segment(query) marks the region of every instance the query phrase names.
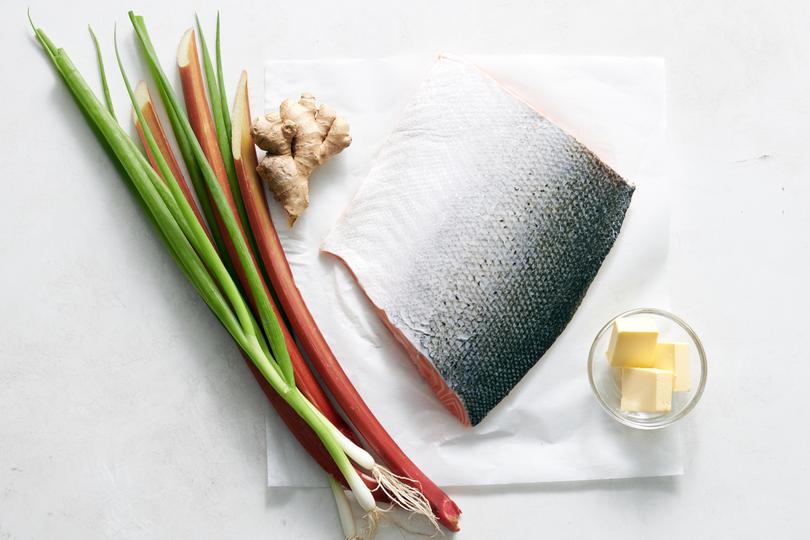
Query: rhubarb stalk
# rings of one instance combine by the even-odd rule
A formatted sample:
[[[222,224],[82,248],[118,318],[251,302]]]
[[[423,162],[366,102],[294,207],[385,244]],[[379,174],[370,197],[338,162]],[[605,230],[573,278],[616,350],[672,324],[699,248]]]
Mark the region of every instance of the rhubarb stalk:
[[[206,96],[193,29],[189,29],[184,35],[178,49],[178,66],[185,100],[191,126],[208,163],[213,170],[221,190],[225,193],[231,210],[234,214],[238,215],[237,205],[228,178],[225,162],[221,153],[213,119]],[[300,353],[292,336],[284,325],[280,325],[280,334],[289,357],[293,375],[296,379],[296,384],[304,394],[334,424],[338,425],[341,432],[353,439],[354,434],[337,413],[320,387]],[[237,279],[241,282],[251,304],[256,311],[256,299],[251,291],[243,265],[236,258],[234,246],[228,235],[223,233],[226,247],[236,270]],[[280,320],[281,314],[272,301],[268,303],[274,317]],[[269,297],[269,290],[260,275],[259,277],[265,298]],[[218,212],[214,212],[217,226],[222,227],[222,222]],[[250,253],[253,264],[257,264],[256,254]],[[271,349],[276,350],[280,345],[272,343],[271,337]],[[240,225],[240,231],[245,239],[245,229]],[[229,151],[228,159],[232,158]]]
[[[261,256],[275,292],[305,352],[326,385],[361,436],[395,473],[406,478],[425,495],[439,521],[452,531],[457,531],[460,511],[456,504],[411,461],[393,440],[367,406],[339,364],[318,328],[295,283],[269,212],[260,181],[256,173],[257,159],[249,131],[250,115],[247,103],[247,80],[243,72],[238,88],[231,117],[233,131],[232,138],[232,149],[235,166],[250,225],[254,233]]]
[[[271,303],[267,291],[252,255],[247,247],[244,231],[238,220],[225,219],[237,212],[223,160],[218,146],[215,129],[205,94],[205,90],[195,42],[193,29],[189,29],[184,35],[179,46],[177,60],[188,116],[186,135],[191,141],[195,157],[203,175],[216,210],[214,217],[217,226],[222,231],[225,247],[245,292],[256,305],[262,327],[266,334],[272,351],[278,362],[285,380],[291,385],[294,380],[294,374],[289,350],[286,346],[282,327]],[[175,99],[168,81],[161,72],[160,86],[164,88],[166,96],[171,100]],[[138,18],[132,15],[133,23],[139,36],[143,41],[145,34]],[[176,107],[172,103],[172,108],[179,109],[179,102]],[[144,51],[150,52],[145,45]]]
[[[185,178],[171,148],[153,104],[146,82],[142,80],[135,88],[135,98],[145,121],[151,131],[160,150],[180,188],[191,206],[199,222],[203,224],[204,220],[190,190]],[[137,114],[133,110],[133,120],[137,131],[153,169],[160,174],[156,158],[149,147]]]
[[[233,162],[230,152],[230,136],[229,119],[227,126],[222,104],[227,102],[220,94],[220,89],[201,26],[198,18],[195,16],[206,83],[208,91],[210,109],[217,136],[216,138],[220,151],[220,155],[223,161],[229,184],[235,203],[238,216],[252,251],[256,251],[255,244],[248,223],[242,199],[239,195],[239,190]]]

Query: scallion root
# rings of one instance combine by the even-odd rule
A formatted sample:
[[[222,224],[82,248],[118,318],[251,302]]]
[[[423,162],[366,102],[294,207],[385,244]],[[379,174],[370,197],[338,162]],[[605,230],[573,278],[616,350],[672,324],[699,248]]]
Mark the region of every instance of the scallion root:
[[[429,502],[422,492],[407,483],[411,479],[397,475],[379,464],[375,464],[371,472],[373,477],[378,483],[380,489],[390,498],[393,503],[411,514],[424,516],[430,523],[436,532],[441,532],[437,519],[432,510]]]
[[[364,515],[363,520],[365,521],[365,525],[356,540],[373,540],[377,534],[381,520],[383,511],[380,508],[376,507],[369,511]]]

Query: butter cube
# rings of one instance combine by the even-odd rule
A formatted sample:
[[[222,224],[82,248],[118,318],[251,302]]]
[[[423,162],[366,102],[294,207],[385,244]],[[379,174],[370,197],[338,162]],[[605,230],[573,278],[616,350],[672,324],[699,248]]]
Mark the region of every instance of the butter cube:
[[[687,343],[677,343],[661,342],[656,345],[654,368],[670,371],[674,373],[673,391],[689,391],[691,387],[690,380],[689,347]]]
[[[647,317],[618,318],[613,325],[607,355],[610,367],[630,367],[653,368],[655,360],[655,349],[658,336],[658,332],[654,319]]]
[[[673,386],[673,372],[650,368],[623,368],[621,382],[621,409],[630,412],[667,412],[671,410]]]

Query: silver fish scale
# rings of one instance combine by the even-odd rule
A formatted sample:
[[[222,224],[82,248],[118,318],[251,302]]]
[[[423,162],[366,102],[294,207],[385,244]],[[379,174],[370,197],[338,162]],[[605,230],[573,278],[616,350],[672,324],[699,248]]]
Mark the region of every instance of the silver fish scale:
[[[368,178],[399,190],[397,195],[374,200],[384,212],[386,205],[412,205],[410,212],[419,213],[418,204],[431,205],[429,222],[392,223],[392,234],[402,235],[403,249],[412,254],[377,283],[367,291],[414,347],[433,364],[450,389],[458,395],[474,425],[505,397],[554,342],[570,321],[618,234],[634,189],[584,146],[473,67],[457,61],[441,60],[407,110]]]

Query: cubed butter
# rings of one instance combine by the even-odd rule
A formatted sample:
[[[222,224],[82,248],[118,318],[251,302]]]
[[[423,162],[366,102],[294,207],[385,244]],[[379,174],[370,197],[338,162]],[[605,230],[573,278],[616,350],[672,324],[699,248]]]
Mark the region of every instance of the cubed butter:
[[[689,391],[691,386],[690,381],[689,345],[685,343],[681,343],[659,342],[656,347],[654,368],[670,371],[674,373],[673,384],[673,391]]]
[[[671,410],[673,386],[673,372],[651,368],[623,368],[621,382],[621,409],[630,412],[667,412]]]
[[[628,367],[653,368],[655,361],[655,349],[658,336],[658,332],[654,319],[647,317],[618,318],[613,324],[610,341],[608,346],[607,355],[610,367]]]

